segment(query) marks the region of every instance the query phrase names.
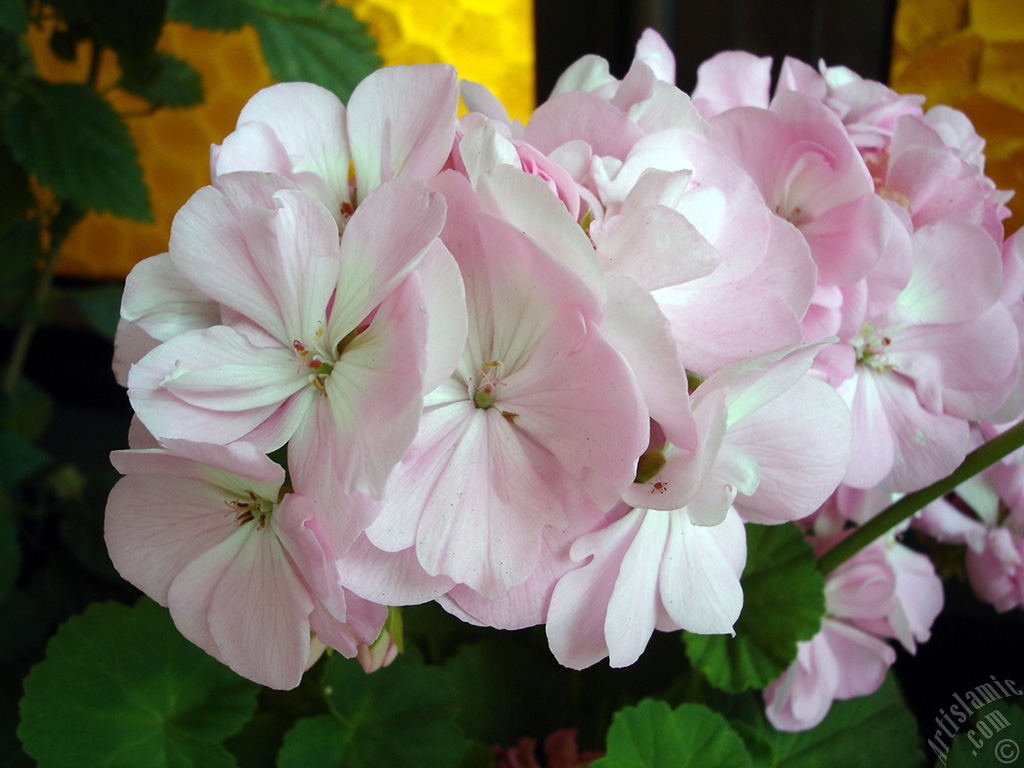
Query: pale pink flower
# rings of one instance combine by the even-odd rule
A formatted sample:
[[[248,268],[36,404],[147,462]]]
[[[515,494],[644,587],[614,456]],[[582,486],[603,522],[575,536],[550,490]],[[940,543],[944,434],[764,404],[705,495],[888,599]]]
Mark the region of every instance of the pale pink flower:
[[[895,662],[895,652],[888,644],[871,633],[858,627],[856,623],[871,620],[883,621],[893,608],[896,580],[880,548],[874,547],[862,551],[832,572],[826,580],[826,614],[819,631],[812,639],[798,643],[796,659],[785,672],[764,690],[767,717],[777,730],[798,731],[813,728],[825,718],[833,701],[868,695],[880,686],[888,669]]]
[[[895,652],[888,644],[870,634],[837,620],[824,618],[821,629],[811,640],[798,643],[797,660],[764,691],[767,718],[776,729],[782,731],[801,731],[813,728],[825,718],[834,700],[842,700],[868,695],[880,687],[888,669],[895,662]]]
[[[709,139],[723,150],[753,178],[771,211],[797,226],[807,241],[818,269],[818,282],[827,285],[851,284],[865,277],[881,255],[887,235],[886,205],[875,194],[871,175],[841,123],[829,108],[807,95],[785,91],[774,98],[768,110],[748,107],[729,110],[712,120]]]
[[[744,51],[723,51],[698,65],[697,82],[692,95],[695,104],[705,118],[710,119],[731,109],[744,106],[766,109],[769,105],[772,57],[760,57]]]
[[[158,346],[130,370],[129,396],[142,421],[159,438],[200,439],[225,443],[244,439],[269,452],[289,441],[290,462],[296,478],[321,501],[356,489],[380,498],[387,478],[415,435],[424,390],[451,371],[461,346],[464,310],[460,302],[461,280],[443,265],[452,258],[436,238],[444,221],[445,201],[415,181],[396,181],[380,186],[364,200],[339,236],[335,221],[319,201],[290,187],[290,181],[267,174],[239,173],[219,177],[218,186],[201,189],[177,215],[171,234],[171,259],[178,272],[219,305],[224,324],[180,333]],[[423,290],[443,287],[449,294],[425,299]],[[366,520],[344,535],[351,539]]]
[[[811,514],[832,492],[846,470],[850,437],[849,414],[830,387],[805,376],[815,349],[786,350],[725,369],[698,386],[691,400],[699,439],[694,450],[657,442],[665,437],[657,432],[639,465],[643,476],[630,486],[611,523],[574,541],[569,555],[582,566],[566,574],[555,587],[547,620],[548,640],[557,659],[568,667],[583,668],[607,656],[612,667],[626,666],[638,659],[654,630],[684,629],[703,634],[730,633],[744,603],[740,580],[747,549],[742,519],[773,524]]]
[[[1019,452],[957,487],[958,505],[943,498],[927,506],[921,513],[916,525],[941,542],[966,545],[965,561],[968,580],[976,595],[1002,612],[1024,606],[1024,465]]]
[[[963,221],[946,220],[919,228],[913,235],[914,271],[906,287],[889,307],[867,319],[850,344],[857,355],[853,366],[832,379],[852,410],[855,425],[853,459],[844,483],[864,489],[884,482],[888,490],[908,492],[922,487],[950,473],[961,462],[969,447],[969,421],[987,417],[1003,403],[1017,378],[1020,341],[1012,317],[1001,299],[1003,266],[997,249],[982,229]]]
[[[895,662],[895,652],[883,639],[896,638],[911,654],[916,652],[917,644],[929,640],[932,624],[944,605],[942,584],[929,558],[900,544],[892,533],[861,550],[827,575],[825,586],[826,613],[819,631],[811,640],[799,642],[797,658],[764,692],[767,718],[778,730],[797,731],[813,728],[825,718],[833,701],[868,695],[879,688],[889,667]],[[814,519],[812,540],[819,555],[850,532],[841,525],[844,518],[866,520],[878,512],[892,495],[876,491],[865,493],[841,487]]]
[[[446,64],[384,67],[369,75],[355,87],[346,108],[332,92],[310,83],[283,83],[268,87],[251,98],[239,116],[235,131],[211,151],[211,177],[215,180],[223,174],[238,171],[262,171],[284,176],[315,197],[341,222],[378,186],[398,177],[426,181],[441,169],[452,150],[458,95],[456,71]]]
[[[111,559],[121,575],[162,605],[168,606],[177,627],[187,638],[243,676],[270,687],[289,688],[297,686],[304,670],[325,644],[352,658],[360,643],[371,642],[378,635],[388,609],[355,596],[339,585],[333,568],[337,552],[322,511],[311,497],[284,487],[285,471],[249,444],[218,445],[167,440],[167,448],[115,451],[111,461],[125,475],[113,489],[107,505],[105,535]]]
[[[565,527],[571,486],[583,488],[602,510],[610,509],[633,478],[636,459],[647,442],[647,421],[637,383],[624,360],[601,335],[599,301],[567,267],[516,228],[480,210],[468,181],[453,171],[440,176],[435,184],[444,190],[450,206],[443,237],[457,259],[465,281],[470,331],[462,359],[452,376],[427,396],[418,434],[396,474],[380,516],[366,532],[372,544],[393,553],[413,547],[428,575],[444,574],[492,599],[527,579],[539,560],[544,529]]]
[[[897,119],[904,115],[921,116],[924,97],[920,95],[905,95],[897,93],[882,83],[861,77],[850,69],[840,66],[827,67],[822,60],[817,70],[807,64],[786,56],[781,67],[776,94],[786,91],[798,91],[818,99],[835,112],[846,128],[853,143],[861,150],[879,149],[888,145]]]

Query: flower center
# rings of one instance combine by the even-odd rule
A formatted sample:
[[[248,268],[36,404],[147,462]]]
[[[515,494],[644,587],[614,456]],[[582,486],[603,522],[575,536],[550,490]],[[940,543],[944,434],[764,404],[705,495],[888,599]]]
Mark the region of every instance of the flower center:
[[[863,364],[871,367],[881,372],[892,370],[896,367],[888,361],[887,351],[892,340],[887,336],[880,335],[870,324],[865,324],[855,338],[851,340],[851,344],[856,354],[857,365]]]
[[[495,393],[498,386],[504,386],[503,382],[499,381],[499,372],[501,365],[501,361],[484,361],[479,372],[481,379],[477,385],[474,396],[474,403],[477,408],[484,409],[491,408],[495,401]]]
[[[323,342],[324,329],[320,324],[315,335],[313,345],[307,346],[297,339],[293,340],[292,345],[301,369],[308,372],[310,384],[326,395],[325,380],[331,373],[347,347],[362,333],[369,327],[369,322],[363,322],[351,331],[337,344],[333,350],[329,349],[329,344]]]
[[[236,525],[240,527],[255,520],[257,530],[263,530],[267,520],[271,515],[274,507],[274,503],[259,496],[251,490],[246,490],[234,498],[226,499],[225,503],[234,515]]]

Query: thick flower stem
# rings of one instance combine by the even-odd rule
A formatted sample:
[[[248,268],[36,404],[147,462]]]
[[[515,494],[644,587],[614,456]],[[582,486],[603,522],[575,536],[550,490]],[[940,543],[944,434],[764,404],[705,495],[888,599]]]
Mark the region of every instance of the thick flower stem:
[[[818,568],[825,576],[859,551],[928,504],[951,491],[957,486],[995,463],[1024,445],[1024,421],[988,441],[969,454],[955,471],[947,477],[931,485],[907,495],[891,505],[822,555],[818,562]]]

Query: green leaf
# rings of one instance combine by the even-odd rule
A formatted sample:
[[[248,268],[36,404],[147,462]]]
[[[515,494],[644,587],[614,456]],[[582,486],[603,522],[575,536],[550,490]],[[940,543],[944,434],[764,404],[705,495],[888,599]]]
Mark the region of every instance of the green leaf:
[[[47,646],[46,658],[34,667],[25,680],[21,706],[22,722],[18,732],[26,751],[45,768],[107,766],[114,768],[173,768],[234,766],[234,760],[219,742],[241,729],[254,712],[257,686],[241,678],[183,638],[175,628],[166,610],[145,598],[133,608],[115,603],[95,604],[63,625]]]
[[[152,62],[157,42],[162,31],[167,9],[167,0],[85,0],[86,10],[93,32],[100,43],[116,51],[121,69],[128,70]]]
[[[16,161],[7,144],[0,140],[0,237],[4,237],[16,225],[24,222],[30,209],[34,207],[35,203],[28,176],[23,167]]]
[[[17,527],[10,511],[10,506],[5,495],[0,494],[0,603],[4,602],[10,594],[19,574],[21,563],[21,553],[17,537]]]
[[[349,9],[335,3],[325,3],[320,0],[249,0],[255,12],[252,21],[259,35],[264,57],[274,78],[279,81],[310,81],[329,89],[345,101],[359,82],[382,64],[375,52],[375,43],[367,34],[365,26],[354,17]]]
[[[480,741],[472,740],[469,743],[458,768],[495,768],[495,757],[492,748]]]
[[[218,31],[232,31],[240,29],[244,24],[253,22],[254,13],[247,0],[169,0],[167,17],[175,21],[186,22],[197,28]]]
[[[744,608],[735,626],[736,636],[685,634],[686,652],[690,662],[704,673],[712,684],[724,690],[735,692],[751,687],[763,688],[779,676],[796,658],[798,641],[808,640],[818,631],[824,611],[824,581],[816,569],[813,549],[795,523],[776,526],[747,525],[748,553],[747,563],[741,579],[744,595]]]
[[[377,47],[363,24],[354,17],[350,9],[337,3],[318,0],[169,0],[169,17],[200,28],[224,31],[236,30],[247,24],[254,26],[259,36],[264,58],[276,81],[309,81],[328,88],[346,102],[356,84],[382,64],[375,51]]]
[[[819,768],[823,766],[840,766],[844,768],[876,768],[881,765],[891,768],[916,768],[924,763],[923,755],[917,747],[917,726],[914,718],[904,704],[891,674],[878,691],[869,696],[834,703],[824,721],[812,730],[792,733],[777,732],[765,723],[762,730],[776,755],[775,768]]]
[[[300,720],[285,737],[278,764],[282,768],[378,768],[383,765],[392,768],[448,768],[458,764],[466,748],[466,742],[455,721],[456,703],[451,684],[440,669],[425,666],[414,653],[403,653],[391,666],[367,675],[356,661],[333,655],[326,664],[322,683],[331,714]]]
[[[119,81],[118,86],[148,101],[153,105],[178,108],[190,106],[203,102],[203,91],[201,78],[198,72],[186,62],[168,53],[158,52],[156,56],[156,68],[145,77],[141,77],[136,73],[125,73]]]
[[[1024,710],[1021,706],[1002,701],[991,704],[978,711],[969,723],[960,726],[952,741],[952,745],[945,757],[938,740],[934,738],[928,741],[928,747],[936,758],[948,768],[1003,768],[1008,765],[1017,765],[1024,742]],[[937,730],[935,734],[941,738],[947,734]]]
[[[89,86],[71,83],[50,83],[34,78],[17,95],[3,119],[3,129],[14,156],[43,184],[51,187],[58,198],[70,200],[78,206],[143,221],[152,221],[148,193],[132,140],[122,120],[105,100]]]
[[[673,711],[665,702],[645,698],[638,706],[625,708],[616,713],[608,733],[606,756],[593,763],[592,768],[700,768],[710,766],[717,768],[750,768],[751,761],[742,741],[722,716],[702,705],[685,703]]]
[[[464,644],[444,665],[445,671],[454,683],[460,705],[459,721],[468,736],[493,744],[509,744],[522,735],[544,733],[571,708],[569,675],[566,669],[550,664],[547,648],[536,650],[525,645],[520,637],[513,635],[510,639],[500,637],[473,644]]]
[[[729,723],[732,728],[742,740],[751,759],[754,768],[771,768],[775,765],[776,757],[773,749],[767,738],[756,728],[742,721],[730,719]]]
[[[120,315],[120,307],[123,290],[123,283],[97,285],[72,291],[71,294],[84,315],[90,326],[102,336],[110,341],[114,339]]]
[[[29,380],[23,378],[18,381],[13,392],[5,398],[0,398],[0,429],[5,430],[31,441],[38,440],[48,428],[53,416],[55,405],[51,396]]]
[[[16,324],[22,321],[30,305],[29,298],[32,294],[32,289],[38,279],[37,263],[41,256],[39,226],[37,220],[23,219],[0,237],[0,297],[3,301],[2,319],[7,324]]]
[[[0,485],[11,487],[26,478],[47,464],[50,459],[49,454],[19,435],[10,432],[0,431]]]
[[[26,32],[28,24],[28,10],[26,0],[5,0],[5,2],[0,2],[0,29],[20,36]]]

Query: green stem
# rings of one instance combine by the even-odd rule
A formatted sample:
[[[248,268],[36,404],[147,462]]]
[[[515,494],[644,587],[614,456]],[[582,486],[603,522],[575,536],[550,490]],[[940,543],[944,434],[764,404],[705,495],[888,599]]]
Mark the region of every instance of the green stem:
[[[39,320],[48,301],[61,246],[70,229],[82,217],[82,212],[70,203],[63,203],[50,223],[50,242],[43,268],[38,280],[33,298],[33,305],[29,315],[21,325],[13,346],[9,362],[3,380],[3,393],[9,397],[13,394],[19,382],[33,337],[39,325]]]
[[[1000,460],[1024,445],[1024,421],[989,440],[968,455],[960,466],[949,476],[927,487],[907,495],[900,499],[859,528],[822,555],[817,564],[820,571],[826,575],[859,551],[933,501],[952,491],[957,486]]]
[[[97,88],[99,79],[99,74],[102,62],[103,45],[98,41],[92,38],[91,52],[87,80],[88,84],[95,89]]]

